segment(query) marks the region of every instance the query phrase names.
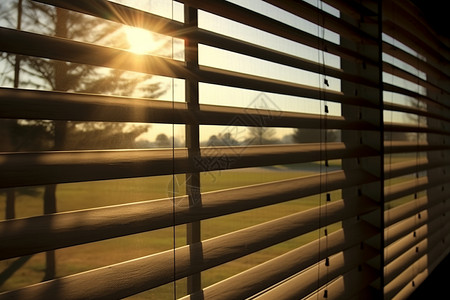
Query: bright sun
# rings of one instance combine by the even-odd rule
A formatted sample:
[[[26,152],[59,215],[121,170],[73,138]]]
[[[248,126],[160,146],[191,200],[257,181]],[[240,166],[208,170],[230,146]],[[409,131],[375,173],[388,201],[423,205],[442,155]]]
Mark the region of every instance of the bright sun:
[[[147,53],[151,52],[155,50],[155,41],[152,33],[144,29],[130,26],[126,26],[124,29],[128,42],[130,46],[129,50],[136,53],[141,54]]]

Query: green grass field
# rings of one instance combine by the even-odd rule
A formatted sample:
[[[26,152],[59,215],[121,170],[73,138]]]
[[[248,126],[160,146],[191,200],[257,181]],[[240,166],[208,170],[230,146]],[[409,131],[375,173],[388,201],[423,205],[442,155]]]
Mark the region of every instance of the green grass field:
[[[56,276],[60,277],[132,259],[185,245],[186,230],[184,225],[173,228],[169,228],[72,247],[56,250]],[[57,185],[57,207],[60,212],[168,197],[171,193],[172,176],[159,176],[159,177],[116,180],[66,184]],[[206,239],[300,211],[307,209],[319,204],[319,196],[314,196],[275,205],[202,221],[202,238]],[[208,173],[202,174],[201,180],[203,192],[309,175],[310,172],[290,170],[268,169],[260,169],[234,170]],[[297,247],[318,237],[319,232],[313,232],[201,273],[203,286],[207,286]],[[0,261],[0,291],[10,290],[41,281],[44,275],[45,265],[45,255],[41,253],[33,256],[9,278],[5,273],[16,259]],[[42,214],[42,201],[43,187],[17,190],[16,210],[17,217],[27,217]],[[172,283],[129,298],[136,299],[159,299],[172,298],[175,288]],[[177,297],[185,294],[185,280],[181,280],[176,283]],[[5,203],[5,196],[0,194],[0,215],[4,217]],[[184,191],[184,176],[177,176],[178,191]],[[329,228],[338,228],[339,224]]]

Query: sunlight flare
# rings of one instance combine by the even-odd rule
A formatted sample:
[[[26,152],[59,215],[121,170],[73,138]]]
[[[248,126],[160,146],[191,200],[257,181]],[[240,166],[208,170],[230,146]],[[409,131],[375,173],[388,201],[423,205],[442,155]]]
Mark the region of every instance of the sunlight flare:
[[[153,33],[147,30],[138,27],[126,26],[124,29],[129,46],[129,50],[135,53],[140,54],[150,53],[155,51],[157,47],[154,37]]]

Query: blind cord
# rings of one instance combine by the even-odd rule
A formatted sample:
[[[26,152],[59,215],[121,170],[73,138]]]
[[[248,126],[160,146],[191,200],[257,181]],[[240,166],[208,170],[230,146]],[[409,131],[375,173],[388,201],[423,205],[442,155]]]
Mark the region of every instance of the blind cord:
[[[328,193],[324,205],[322,205],[323,195],[323,190],[327,191],[327,180],[326,178],[328,169],[327,148],[327,122],[328,106],[324,94],[327,86],[329,86],[328,80],[325,74],[325,55],[326,47],[324,44],[325,36],[324,19],[323,14],[324,14],[322,1],[318,1],[318,8],[320,11],[318,15],[317,29],[318,31],[318,55],[319,73],[318,77],[319,83],[320,118],[319,131],[320,155],[319,171],[321,176],[320,178],[319,197],[319,241],[321,236],[322,229],[324,230],[325,242],[325,256],[326,278],[326,283],[323,297],[328,298],[328,292],[326,288],[328,284],[328,269],[329,265],[328,250],[328,227],[322,228],[322,215],[324,218],[325,225],[327,222],[327,203],[330,197]],[[320,287],[321,248],[321,243],[319,242],[318,273],[318,291]],[[324,213],[321,212],[324,208]]]
[[[173,228],[172,232],[173,244],[173,279],[174,277],[173,284],[173,299],[176,300],[177,296],[176,273],[176,225],[175,227],[176,221],[176,206],[175,183],[175,138],[175,122],[174,118],[175,114],[175,108],[174,104],[175,100],[175,95],[174,91],[175,87],[175,81],[173,77],[171,78],[172,84],[171,88],[172,108],[172,168],[172,200]],[[171,40],[171,58],[174,59],[174,38],[172,35]],[[174,20],[174,5],[173,0],[171,2],[171,19]]]

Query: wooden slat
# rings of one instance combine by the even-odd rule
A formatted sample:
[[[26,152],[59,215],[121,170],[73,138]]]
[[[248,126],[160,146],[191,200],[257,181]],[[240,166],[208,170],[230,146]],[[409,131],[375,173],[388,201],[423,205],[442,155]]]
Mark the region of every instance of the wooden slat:
[[[384,270],[384,274],[386,283],[388,283],[400,274],[401,274],[406,267],[413,264],[417,258],[425,254],[436,246],[437,244],[442,242],[442,232],[438,231],[429,232],[425,238],[418,242],[412,247],[402,253],[402,255],[397,258],[389,264],[385,266]]]
[[[85,121],[116,122],[125,122],[170,123],[181,124],[194,122],[192,114],[189,114],[186,103],[153,100],[101,95],[69,93],[50,91],[24,90],[20,89],[0,88],[0,104],[3,108],[0,112],[0,117],[14,119],[33,119],[56,120]]]
[[[183,172],[189,169],[186,149],[167,150],[123,150],[69,151],[26,153],[7,153],[0,155],[0,183],[0,188],[11,187],[84,181],[138,177],[157,175],[168,175],[173,173],[175,168],[175,172]]]
[[[166,35],[174,36],[182,32],[186,31],[187,27],[182,23],[172,20],[147,12],[117,3],[104,0],[67,0],[63,1],[55,0],[33,0],[35,1],[47,4],[85,14],[128,25],[143,28]]]
[[[324,287],[321,288],[316,292],[304,299],[307,300],[313,300],[330,298],[333,299],[348,299],[353,300],[354,298],[359,299],[377,299],[373,292],[364,295],[365,289],[371,288],[371,284],[377,279],[378,275],[376,270],[367,265],[364,265],[354,269],[340,276],[335,280],[331,282]]]
[[[347,186],[351,186],[369,182],[374,178],[359,171],[347,172],[337,171],[322,175],[315,175],[306,177],[206,193],[202,194],[202,206],[193,211],[189,208],[187,196],[155,201],[149,201],[42,216],[0,222],[0,259],[24,255],[105,239],[178,225],[283,202],[316,194]],[[355,203],[355,208],[347,207],[346,215],[352,212],[356,214],[373,209],[372,205],[363,199],[358,199],[359,203]],[[172,201],[176,201],[177,208],[174,214]],[[326,187],[320,186],[326,181]],[[34,238],[40,236],[39,241]],[[330,215],[332,210],[327,210]]]
[[[419,99],[423,99],[424,98],[428,100],[428,101],[432,101],[432,99],[419,93],[419,92],[408,89],[405,88],[397,85],[391,84],[387,82],[383,82],[383,91],[393,92],[399,94],[405,95],[411,97]]]
[[[326,226],[339,220],[354,216],[354,212],[347,210],[343,202],[339,201],[328,204],[328,215],[324,216],[319,207],[260,224],[207,240],[156,254],[125,262],[30,286],[17,290],[0,294],[0,299],[22,298],[47,299],[64,295],[64,299],[93,299],[120,298],[132,295],[199,272],[282,242],[318,228],[320,224]],[[371,251],[359,251],[363,254],[362,259],[366,260],[369,253],[372,257]],[[360,250],[359,245],[355,249]],[[174,273],[174,262],[176,267]]]
[[[445,86],[442,85],[441,79],[446,77],[444,73],[440,69],[430,65],[421,59],[408,53],[405,51],[393,45],[383,41],[382,48],[384,52],[409,64],[410,65],[427,74],[427,81],[435,85],[440,87],[440,89],[448,94],[450,90]]]
[[[424,151],[447,150],[450,148],[450,146],[446,145],[434,145],[427,142],[402,141],[385,141],[384,148],[385,154],[403,153],[420,152]]]
[[[410,124],[391,122],[384,122],[384,130],[387,132],[403,132],[424,133],[432,133],[444,135],[450,135],[450,132],[439,128],[435,128],[422,124],[421,125],[415,124]]]
[[[369,58],[364,56],[360,53],[347,49],[341,46],[325,40],[321,40],[319,44],[317,36],[302,31],[267,16],[262,15],[238,5],[221,0],[212,0],[208,1],[194,0],[181,0],[179,1],[185,4],[238,22],[270,33],[314,48],[324,49],[328,52],[353,61],[357,59],[368,63],[377,64]]]
[[[141,72],[154,75],[158,75],[184,79],[194,76],[200,81],[207,83],[217,84],[283,94],[325,100],[372,107],[376,105],[360,97],[345,97],[342,93],[317,88],[300,84],[271,79],[262,77],[208,67],[202,67],[194,75],[187,70],[185,63],[170,59],[148,55],[139,55],[128,51],[58,38],[4,28],[0,28],[0,38],[5,42],[0,45],[0,50],[12,53],[31,56],[35,56],[84,64]],[[26,43],[30,43],[31,47],[24,47]]]
[[[441,201],[443,201],[450,197],[450,191],[447,191],[435,196],[430,199],[428,196],[424,196],[387,210],[385,211],[384,216],[384,223],[387,228],[395,223],[407,218]]]
[[[307,144],[248,146],[226,147],[228,146],[202,148],[199,157],[188,158],[186,149],[116,150],[68,151],[57,151],[26,153],[5,153],[0,155],[0,188],[84,181],[113,179],[175,174],[196,171],[206,171],[296,163],[318,161],[323,159],[323,146],[319,143]],[[375,154],[372,149],[360,146],[350,147],[342,143],[328,143],[327,148],[327,159],[338,159],[344,157],[371,156]]]
[[[391,92],[399,94],[418,99],[423,102],[430,102],[436,105],[437,104],[443,107],[444,107],[447,111],[450,107],[445,101],[433,99],[430,95],[423,95],[417,91],[415,91],[411,89],[404,88],[399,85],[392,84],[385,81],[383,84],[383,91]]]
[[[363,264],[368,260],[376,256],[378,253],[369,247],[362,248],[357,246],[329,257],[329,266],[327,267],[324,260],[317,265],[304,271],[284,282],[267,291],[255,299],[260,300],[283,299],[302,299],[323,285],[328,284],[334,278],[351,271],[359,265]],[[370,281],[358,286],[361,290],[362,289],[371,282]],[[377,276],[370,276],[370,280],[374,280]],[[329,296],[333,299],[333,294]]]
[[[399,291],[393,299],[395,300],[408,299],[414,291],[416,291],[418,287],[422,284],[440,263],[449,255],[450,251],[450,246],[448,242],[446,242],[444,247],[439,247],[444,250],[442,250],[438,257],[433,257],[429,254],[428,257],[431,261],[428,264],[427,268],[420,272],[416,272],[417,275],[411,280],[411,284],[407,284],[403,289]],[[444,240],[450,239],[450,234]]]
[[[103,18],[113,21],[143,28],[160,33],[181,38],[195,40],[200,43],[236,52],[287,65],[304,69],[310,71],[315,72],[319,71],[325,75],[332,76],[375,86],[373,82],[363,80],[362,76],[353,76],[333,67],[321,65],[315,62],[309,61],[270,49],[251,44],[235,39],[201,29],[195,32],[190,31],[180,23],[173,21],[145,12],[115,3],[104,0],[86,1],[72,1],[40,0],[38,1]]]
[[[438,179],[430,182],[429,177],[422,177],[414,179],[404,182],[385,187],[385,193],[384,195],[385,203],[398,199],[404,196],[410,195],[417,192],[424,190],[430,187],[439,185],[445,183],[447,183],[449,179],[449,175],[444,175]]]
[[[440,215],[444,211],[448,211],[450,204],[444,203],[446,204],[439,204],[422,211],[418,215],[407,218],[391,226],[385,230],[385,245],[386,247],[400,239],[406,235],[411,233],[419,227]]]
[[[3,51],[22,55],[39,57],[58,60],[124,70],[133,71],[149,74],[180,78],[185,78],[192,76],[186,68],[184,62],[174,60],[150,55],[138,54],[129,51],[86,43],[71,40],[10,29],[0,27],[0,38],[2,42],[0,45],[0,51]]]
[[[435,266],[436,261],[440,261],[442,254],[448,252],[449,243],[447,238],[446,244],[439,243],[427,253],[416,259],[415,263],[405,268],[403,272],[388,284],[385,287],[384,294],[386,298],[391,299],[407,285],[411,283],[412,279],[414,279],[416,275],[426,270],[430,267],[430,271],[433,265]],[[450,239],[450,234],[445,237]]]
[[[340,69],[331,66],[320,64],[314,61],[307,60],[300,57],[268,48],[253,44],[233,38],[222,35],[202,29],[197,30],[199,31],[187,33],[186,37],[200,42],[199,43],[230,51],[239,53],[253,57],[301,69],[320,74],[329,76],[348,81],[354,82],[372,87],[378,87],[376,82],[365,77],[361,74],[358,75],[344,72]]]
[[[416,74],[411,73],[408,71],[406,71],[400,67],[394,65],[385,61],[383,63],[383,71],[390,74],[406,80],[410,82],[412,84],[416,84],[426,89],[428,94],[436,93],[440,93],[441,92],[441,88],[423,79]]]
[[[344,96],[341,92],[318,88],[301,84],[284,81],[263,77],[230,71],[215,68],[211,67],[201,66],[199,71],[197,73],[201,82],[255,90],[260,91],[308,98],[342,103],[367,107],[376,108],[376,106],[373,101],[357,96]]]
[[[384,168],[384,173],[385,179],[390,179],[401,176],[411,174],[440,166],[445,161],[436,162],[438,163],[434,163],[429,162],[428,158],[422,158],[424,157],[416,159],[412,158],[406,161],[394,163],[385,163]]]
[[[363,16],[367,18],[371,17],[377,14],[369,8],[365,6],[360,2],[353,0],[324,0],[324,2],[333,7],[334,7],[343,13],[353,17],[353,19],[357,20]]]
[[[39,1],[50,4],[114,21],[130,25],[144,28],[161,33],[182,38],[194,40],[200,43],[217,47],[228,50],[295,67],[298,67],[309,71],[316,72],[320,71],[322,74],[365,84],[376,87],[376,83],[366,80],[361,76],[355,76],[342,72],[342,70],[322,65],[283,53],[248,43],[201,29],[195,32],[190,31],[183,27],[183,24],[125,6],[103,0],[96,0],[92,3],[86,0],[80,1],[71,1],[63,2],[52,0],[39,0]],[[343,26],[354,35],[357,31],[347,24]],[[306,5],[314,9],[314,7],[308,4],[303,4]],[[337,17],[332,18],[339,20]],[[124,17],[120,17],[123,13]]]
[[[424,239],[426,239],[429,232],[437,230],[442,227],[445,230],[450,229],[449,225],[443,223],[442,218],[435,218],[429,222],[420,226],[414,230],[414,232],[404,236],[400,238],[396,241],[385,248],[384,255],[384,264],[387,265],[396,259],[400,256],[406,251],[411,248],[416,244]]]
[[[330,255],[351,247],[377,234],[375,229],[361,222],[344,230],[341,229],[328,235],[289,252],[234,276],[228,278],[220,282],[205,288],[199,292],[186,296],[180,300],[196,299],[201,296],[207,299],[227,300],[230,299],[244,299],[260,292],[269,287],[278,283],[301,270],[305,269]]]
[[[3,108],[0,112],[1,118],[60,120],[83,121],[163,123],[174,124],[194,124],[240,126],[252,126],[306,128],[324,128],[325,119],[321,115],[249,108],[243,108],[201,104],[198,111],[189,110],[186,103],[141,99],[113,96],[68,93],[49,91],[38,91],[4,88],[0,88],[0,104]],[[363,120],[348,122],[341,116],[327,116],[325,126],[329,129],[349,129],[357,127],[361,129],[375,130],[376,128]]]
[[[305,2],[294,2],[287,0],[264,0],[264,1],[287,11],[293,14],[329,30],[337,33],[341,36],[349,38],[367,44],[377,44],[377,37],[373,37],[362,31],[358,28],[344,21],[340,18],[332,15],[323,11],[317,7]]]
[[[441,50],[442,44],[436,41],[435,35],[430,33],[424,26],[419,26],[417,21],[411,21],[416,19],[415,17],[410,15],[408,11],[403,6],[406,2],[402,4],[396,2],[398,1],[391,1],[384,7],[389,9],[383,9],[383,31],[401,42],[407,46],[415,50],[426,58],[428,63],[433,65],[438,68],[438,66],[447,59],[441,55]],[[447,72],[446,76],[450,76]],[[443,71],[446,71],[444,67]],[[400,11],[403,13],[398,13]]]
[[[387,110],[388,110],[401,112],[413,114],[420,116],[428,117],[432,119],[435,119],[444,121],[448,122],[449,120],[448,114],[445,114],[446,110],[444,110],[444,112],[442,107],[438,108],[432,106],[428,106],[427,109],[420,109],[416,107],[412,107],[410,106],[393,103],[390,103],[385,101],[383,104],[385,112]]]

